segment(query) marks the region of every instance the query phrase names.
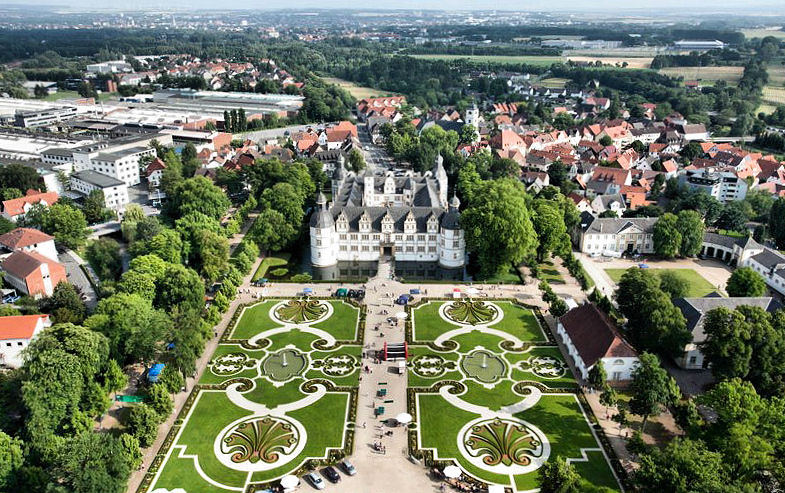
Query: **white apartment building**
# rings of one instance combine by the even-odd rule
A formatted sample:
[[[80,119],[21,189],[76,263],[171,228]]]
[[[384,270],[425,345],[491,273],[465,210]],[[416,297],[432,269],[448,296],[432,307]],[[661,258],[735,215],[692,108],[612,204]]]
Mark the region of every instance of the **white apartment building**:
[[[691,190],[697,190],[705,192],[723,203],[742,200],[746,197],[748,187],[746,182],[731,171],[723,171],[711,167],[692,170],[686,170],[685,174],[679,176],[679,183],[686,186]]]
[[[104,174],[90,170],[74,172],[71,176],[71,186],[72,190],[86,195],[95,190],[102,190],[104,193],[105,203],[105,207],[115,210],[120,214],[125,210],[125,206],[129,203],[128,189],[126,183],[120,180]]]

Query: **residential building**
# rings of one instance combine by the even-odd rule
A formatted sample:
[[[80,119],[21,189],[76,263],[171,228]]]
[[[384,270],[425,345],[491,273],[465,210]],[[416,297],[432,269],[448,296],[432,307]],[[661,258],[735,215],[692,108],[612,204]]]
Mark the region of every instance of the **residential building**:
[[[683,314],[687,322],[686,328],[692,335],[692,341],[686,345],[683,355],[675,360],[680,367],[687,369],[701,369],[709,366],[700,349],[700,344],[706,341],[706,335],[703,327],[705,320],[705,315],[711,310],[722,307],[732,310],[742,305],[759,307],[771,313],[782,308],[781,304],[772,297],[732,297],[728,298],[717,296],[708,296],[701,298],[681,298],[674,300],[674,304]]]
[[[146,174],[149,186],[152,188],[156,188],[160,185],[160,181],[162,177],[163,172],[166,167],[164,161],[157,157],[149,163],[146,169]]]
[[[100,190],[104,191],[105,206],[118,212],[122,213],[129,201],[128,190],[127,184],[122,181],[101,173],[89,170],[74,172],[71,176],[71,184],[72,190],[87,196],[94,190]]]
[[[761,275],[770,289],[782,296],[785,296],[785,255],[780,254],[778,251],[764,247],[760,252],[753,255],[744,261],[739,262],[738,265],[744,267],[750,267]]]
[[[56,285],[61,282],[67,282],[65,266],[34,251],[15,251],[0,264],[0,269],[5,272],[4,280],[17,290],[35,298],[40,298],[44,296],[51,296]]]
[[[624,197],[621,194],[617,193],[610,195],[599,195],[594,198],[591,203],[592,210],[598,215],[608,211],[615,213],[620,218],[627,208]]]
[[[11,368],[18,368],[22,366],[23,362],[22,352],[39,333],[52,325],[49,315],[35,314],[37,315],[28,315],[6,316],[0,317],[0,366]]]
[[[747,184],[743,179],[739,178],[735,172],[729,171],[724,171],[716,168],[708,167],[699,169],[686,170],[684,174],[679,177],[679,183],[686,186],[691,190],[698,190],[706,193],[723,203],[734,201],[742,200],[746,197],[747,189]]]
[[[8,200],[2,202],[2,216],[14,222],[24,218],[28,211],[35,205],[40,205],[47,207],[57,202],[59,197],[57,192],[41,192],[34,190],[28,190],[27,195],[19,198]]]
[[[18,228],[0,236],[0,246],[10,252],[20,251],[27,252],[35,252],[54,261],[58,261],[58,256],[55,244],[54,237],[35,229],[29,228]]]
[[[557,325],[557,332],[582,379],[587,379],[591,370],[600,361],[606,372],[608,381],[615,382],[622,382],[631,380],[633,371],[639,363],[638,355],[631,345],[625,341],[609,318],[596,305],[588,302],[578,307],[572,309],[560,318]]]
[[[314,266],[331,266],[340,261],[377,261],[384,256],[391,256],[397,261],[436,262],[444,268],[462,268],[465,263],[465,242],[464,233],[460,226],[459,202],[456,196],[447,201],[447,175],[440,156],[433,170],[422,175],[410,172],[397,176],[393,172],[375,173],[369,168],[361,175],[346,172],[341,166],[336,167],[332,182],[332,203],[328,209],[324,195],[319,195],[316,209],[310,218],[311,248],[311,261]]]
[[[573,233],[573,241],[577,249],[582,253],[599,255],[618,256],[625,252],[647,254],[654,253],[653,230],[658,218],[599,218],[585,211],[580,215],[580,220]]]

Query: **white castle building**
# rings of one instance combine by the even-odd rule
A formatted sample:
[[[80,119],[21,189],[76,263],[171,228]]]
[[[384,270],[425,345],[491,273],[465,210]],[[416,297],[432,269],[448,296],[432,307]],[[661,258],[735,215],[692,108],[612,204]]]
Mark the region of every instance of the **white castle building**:
[[[420,175],[409,171],[404,174],[376,173],[369,169],[360,175],[345,170],[341,159],[332,178],[332,192],[333,202],[328,205],[325,196],[320,192],[317,201],[317,208],[310,217],[311,259],[314,267],[328,267],[344,261],[377,261],[384,256],[390,256],[397,261],[434,262],[445,268],[462,268],[465,263],[465,243],[464,232],[460,227],[459,200],[455,196],[448,203],[447,196],[448,180],[440,155],[433,170]]]

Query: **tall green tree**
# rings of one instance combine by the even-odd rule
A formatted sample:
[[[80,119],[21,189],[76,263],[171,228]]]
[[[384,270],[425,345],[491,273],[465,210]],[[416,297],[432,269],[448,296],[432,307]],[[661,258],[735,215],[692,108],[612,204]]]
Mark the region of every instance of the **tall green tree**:
[[[764,296],[767,290],[766,284],[764,279],[760,274],[750,267],[740,267],[733,272],[727,282],[726,289],[730,297],[757,297]]]
[[[681,238],[681,242],[678,254],[685,257],[697,255],[701,249],[704,237],[705,228],[701,217],[698,212],[690,210],[682,210],[677,214],[677,218],[675,226]]]
[[[91,242],[87,247],[86,256],[91,265],[100,279],[106,281],[111,281],[116,280],[122,272],[122,256],[118,242],[110,238],[104,237]]]
[[[297,230],[288,222],[283,214],[276,210],[270,209],[266,209],[260,213],[248,234],[259,247],[259,249],[264,251],[275,252],[283,250],[294,240],[297,235]]]
[[[569,464],[560,455],[549,460],[542,465],[538,472],[538,483],[541,493],[578,493],[584,491],[581,487],[581,478],[573,466]]]
[[[639,357],[639,365],[633,370],[630,388],[632,396],[629,406],[631,412],[642,417],[643,421],[641,427],[642,433],[649,418],[660,414],[665,407],[679,398],[680,393],[675,381],[660,364],[660,360],[656,355],[649,353],[642,353]]]
[[[225,193],[206,178],[199,176],[184,180],[176,185],[169,196],[165,210],[168,216],[174,219],[182,217],[193,212],[199,212],[215,219],[220,219],[225,215],[231,204]]]
[[[119,439],[110,434],[104,433],[83,432],[67,441],[59,450],[52,466],[55,483],[61,488],[56,491],[66,491],[76,493],[120,493],[125,491],[128,478],[130,474],[130,466],[126,458],[123,447]]]
[[[653,234],[653,243],[656,254],[664,258],[673,258],[681,251],[682,237],[677,226],[677,217],[671,213],[666,213],[659,218],[654,227]]]
[[[781,197],[772,204],[769,214],[768,221],[770,235],[774,240],[778,249],[785,249],[785,197]]]
[[[722,491],[733,491],[727,489],[730,485],[723,456],[719,453],[708,450],[703,442],[689,439],[677,438],[672,441],[662,450],[655,448],[640,457],[640,467],[632,476],[632,481],[639,491],[646,493],[655,493],[668,492],[681,493],[696,492],[706,493]]]
[[[19,439],[8,435],[0,430],[0,490],[5,491],[10,491],[11,486],[15,484],[17,473],[24,463],[23,446],[23,442]]]
[[[461,225],[465,232],[468,249],[476,255],[480,269],[480,274],[484,277],[492,277],[513,264],[518,264],[535,254],[537,245],[536,234],[533,227],[522,184],[509,178],[482,183],[472,195],[470,203],[461,216]]]
[[[570,247],[569,238],[564,221],[563,213],[557,203],[544,200],[535,200],[533,205],[532,222],[537,235],[538,243],[536,251],[538,261],[542,262],[552,253],[561,255],[569,251]]]

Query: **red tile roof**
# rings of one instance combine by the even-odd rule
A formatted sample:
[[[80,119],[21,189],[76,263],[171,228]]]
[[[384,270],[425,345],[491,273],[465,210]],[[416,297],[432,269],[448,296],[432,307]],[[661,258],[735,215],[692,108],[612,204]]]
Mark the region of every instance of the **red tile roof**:
[[[30,339],[32,338],[39,319],[48,319],[49,315],[19,315],[15,316],[6,316],[0,317],[0,340],[23,339]]]
[[[30,228],[18,228],[0,236],[0,244],[12,250],[25,247],[52,240],[54,240],[54,238],[38,230]]]
[[[43,264],[60,264],[34,251],[23,251],[17,250],[4,260],[0,266],[3,270],[20,279],[25,279],[33,272]]]
[[[46,192],[42,193],[33,190],[29,190],[26,196],[14,199],[8,200],[2,202],[3,210],[7,215],[12,217],[24,214],[25,210],[24,208],[26,204],[33,205],[41,203],[47,205],[51,205],[58,201],[59,195],[55,192]]]
[[[623,339],[607,316],[592,303],[586,303],[571,310],[560,318],[560,321],[587,368],[591,367],[600,359],[606,357],[637,357],[637,352]]]

